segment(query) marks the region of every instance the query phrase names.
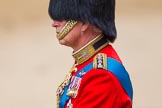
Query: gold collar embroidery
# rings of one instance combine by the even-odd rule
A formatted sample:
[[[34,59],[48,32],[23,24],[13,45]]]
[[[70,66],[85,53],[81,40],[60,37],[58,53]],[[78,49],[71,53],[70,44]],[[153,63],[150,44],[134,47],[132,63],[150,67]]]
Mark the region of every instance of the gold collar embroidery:
[[[96,53],[107,45],[109,44],[105,37],[102,35],[100,35],[98,36],[84,46],[77,51],[73,53],[73,56],[77,63],[80,64],[84,63],[86,61],[90,58]]]

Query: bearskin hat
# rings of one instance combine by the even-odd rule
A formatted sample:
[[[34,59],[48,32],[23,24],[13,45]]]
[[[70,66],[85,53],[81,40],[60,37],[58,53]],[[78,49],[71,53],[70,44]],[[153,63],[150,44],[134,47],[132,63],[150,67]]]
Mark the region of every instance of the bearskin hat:
[[[101,30],[102,30],[103,33],[110,42],[114,42],[115,39],[117,34],[116,32],[115,21],[115,0],[50,0],[49,5],[49,14],[52,19],[55,20],[61,21],[62,20],[67,20],[65,21],[71,20],[80,21],[84,23],[88,22]]]

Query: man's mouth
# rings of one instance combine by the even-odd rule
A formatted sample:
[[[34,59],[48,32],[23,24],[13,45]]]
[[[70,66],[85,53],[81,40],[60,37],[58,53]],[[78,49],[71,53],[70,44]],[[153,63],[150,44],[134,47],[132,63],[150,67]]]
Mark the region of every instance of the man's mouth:
[[[56,31],[56,34],[59,34],[60,32],[61,31]]]

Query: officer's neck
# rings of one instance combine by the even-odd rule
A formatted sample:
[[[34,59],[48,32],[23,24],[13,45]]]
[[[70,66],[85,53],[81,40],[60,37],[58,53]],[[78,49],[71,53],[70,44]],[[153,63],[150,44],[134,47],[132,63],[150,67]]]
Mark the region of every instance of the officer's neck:
[[[81,24],[81,28],[79,32],[81,34],[77,37],[79,38],[75,41],[78,41],[73,43],[75,44],[70,47],[72,47],[74,52],[76,52],[80,49],[85,46],[93,40],[98,36],[102,34],[102,31],[96,27],[91,25],[92,24],[86,23],[85,24]]]
[[[95,34],[97,35],[90,36],[86,35],[82,36],[81,35],[79,40],[78,38],[79,42],[76,42],[76,45],[73,46],[73,52],[77,52],[88,44],[92,42],[94,40],[100,35],[102,34]]]

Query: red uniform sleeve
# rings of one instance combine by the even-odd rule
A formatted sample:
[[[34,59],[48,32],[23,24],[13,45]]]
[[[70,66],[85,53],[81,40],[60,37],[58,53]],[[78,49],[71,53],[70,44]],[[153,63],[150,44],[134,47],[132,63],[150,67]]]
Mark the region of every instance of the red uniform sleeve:
[[[131,104],[130,100],[126,94],[124,93],[122,88],[119,82],[116,78],[112,73],[107,71],[108,70],[98,69],[94,69],[90,71],[82,78],[82,80],[78,93],[78,100],[75,108],[131,108]],[[124,98],[126,99],[123,99]]]

